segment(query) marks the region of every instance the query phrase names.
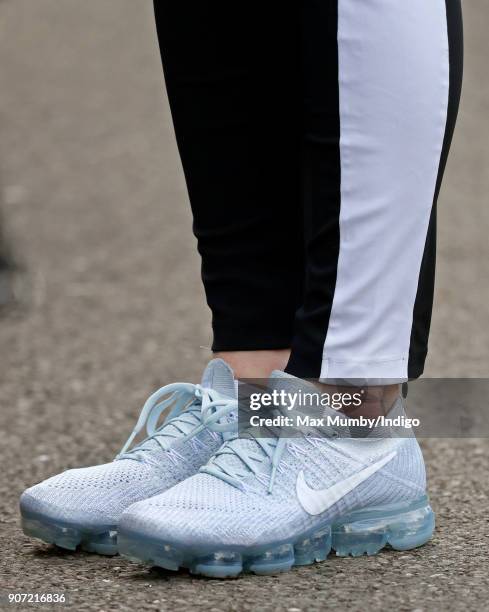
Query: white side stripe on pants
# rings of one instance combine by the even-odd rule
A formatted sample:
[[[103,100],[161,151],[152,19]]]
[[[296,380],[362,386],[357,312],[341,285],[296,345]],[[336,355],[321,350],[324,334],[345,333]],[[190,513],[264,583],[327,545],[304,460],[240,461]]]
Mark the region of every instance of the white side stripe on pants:
[[[323,354],[321,378],[374,378],[406,380],[412,318],[420,268],[438,172],[447,118],[449,87],[449,52],[445,0],[338,0],[338,43],[339,59],[341,184],[340,247],[334,299]]]

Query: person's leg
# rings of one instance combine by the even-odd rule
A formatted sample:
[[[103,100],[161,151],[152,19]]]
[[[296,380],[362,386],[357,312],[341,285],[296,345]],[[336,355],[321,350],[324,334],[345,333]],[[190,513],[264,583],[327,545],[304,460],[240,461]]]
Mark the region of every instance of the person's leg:
[[[202,260],[202,275],[208,303],[212,311],[214,338],[212,350],[234,365],[238,377],[252,373],[266,377],[272,367],[285,367],[292,338],[295,312],[302,300],[303,256],[302,210],[300,203],[300,160],[298,146],[298,44],[299,26],[295,10],[277,2],[247,2],[245,6],[219,1],[212,2],[155,0],[156,20],[167,89],[194,219],[194,230]]]
[[[424,291],[419,279],[433,199],[448,145],[451,124],[449,107],[456,99],[456,74],[450,74],[449,47],[454,31],[448,27],[444,0],[303,0],[304,15],[304,171],[307,255],[306,298],[299,313],[288,373],[273,373],[272,387],[300,397],[307,391],[312,398],[316,389],[299,378],[372,379],[404,380],[407,376],[410,338],[417,292]],[[243,571],[271,574],[325,559],[333,548],[338,556],[374,555],[387,545],[402,552],[422,545],[432,537],[435,519],[427,497],[425,465],[419,445],[409,429],[404,435],[383,426],[354,431],[338,422],[338,413],[320,403],[324,427],[306,421],[306,433],[289,438],[287,431],[247,427],[245,436],[230,437],[198,474],[160,495],[132,507],[121,517],[122,554],[173,570],[185,565],[193,573],[216,577],[236,576]],[[405,416],[399,399],[388,413],[394,418]],[[379,410],[375,402],[363,407],[362,414]],[[450,11],[457,9],[457,0],[447,0]],[[380,386],[374,393],[389,392]]]
[[[287,371],[295,376],[328,379],[389,379],[393,382],[421,374],[426,351],[433,290],[435,221],[431,211],[439,189],[457,113],[461,81],[462,39],[460,0],[395,0],[341,0],[304,2],[304,22],[305,198],[307,229],[307,271],[305,301],[297,316],[296,332]]]

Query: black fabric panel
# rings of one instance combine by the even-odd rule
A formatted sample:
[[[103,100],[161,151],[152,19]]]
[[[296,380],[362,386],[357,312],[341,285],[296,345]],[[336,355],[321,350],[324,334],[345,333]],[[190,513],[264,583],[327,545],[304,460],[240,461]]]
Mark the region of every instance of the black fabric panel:
[[[303,140],[302,145],[303,193],[306,257],[305,300],[297,314],[295,332],[291,355],[286,371],[293,375],[305,378],[319,378],[321,369],[323,349],[329,322],[336,282],[340,242],[339,223],[341,192],[340,129],[338,63],[338,11],[337,0],[308,0],[303,3]]]
[[[186,179],[194,220],[193,227],[202,259],[202,278],[213,319],[214,351],[290,348],[296,309],[302,301],[304,276],[302,208],[300,189],[300,126],[299,9],[296,3],[249,0],[243,4],[218,0],[155,0],[155,14],[166,83],[179,150]]]
[[[446,0],[449,47],[450,79],[447,122],[438,175],[434,200],[420,272],[417,292],[413,314],[413,320],[410,343],[408,370],[408,378],[418,378],[423,372],[428,349],[428,340],[431,322],[435,280],[436,244],[437,203],[454,131],[460,102],[463,73],[463,33],[462,10],[460,0]]]

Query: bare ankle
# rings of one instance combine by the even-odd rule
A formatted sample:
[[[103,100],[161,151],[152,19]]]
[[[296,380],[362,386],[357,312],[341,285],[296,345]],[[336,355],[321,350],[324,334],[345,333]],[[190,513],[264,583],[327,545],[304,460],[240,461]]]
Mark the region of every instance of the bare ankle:
[[[360,404],[351,404],[345,405],[339,410],[352,418],[360,416],[371,417],[387,415],[390,410],[399,397],[400,393],[400,385],[396,384],[366,387],[342,386],[321,383],[317,385],[323,392],[344,394],[345,392],[349,396],[353,394],[360,394],[362,399]]]
[[[238,351],[229,351],[215,352],[214,358],[221,358],[227,362],[233,370],[237,378],[268,378],[273,370],[283,370],[287,364],[290,354],[290,349],[278,349],[274,350]]]

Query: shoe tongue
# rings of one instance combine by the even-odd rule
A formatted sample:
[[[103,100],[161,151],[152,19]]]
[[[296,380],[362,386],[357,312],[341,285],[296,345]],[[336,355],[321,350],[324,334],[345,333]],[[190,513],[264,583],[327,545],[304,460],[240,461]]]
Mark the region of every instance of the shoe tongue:
[[[316,394],[320,393],[320,389],[311,382],[306,379],[301,379],[279,370],[273,371],[269,380],[269,385],[270,389],[276,389],[283,392],[293,394],[299,394],[311,393],[313,398]],[[321,403],[320,405],[298,406],[294,409],[296,413],[302,413],[305,415],[315,416],[315,411],[320,410],[320,414],[316,414],[316,416],[336,418],[339,413],[327,405]],[[318,438],[334,433],[339,434],[341,430],[345,436],[349,428],[335,428],[328,426],[319,428],[313,427],[309,427],[302,432],[316,434]]]
[[[231,368],[223,359],[218,358],[210,361],[203,373],[201,384],[203,388],[211,388],[226,397],[232,398],[236,397],[235,383],[233,370]]]
[[[275,379],[280,379],[280,387],[292,392],[297,391],[305,386],[309,387],[314,388],[313,384],[303,379],[298,378],[294,376],[283,371],[275,370],[271,373],[269,381],[272,386]]]
[[[271,374],[268,385],[271,390],[285,391],[283,392],[293,394],[305,392],[317,393],[318,389],[313,384],[307,380],[301,379],[282,371],[274,370]]]

